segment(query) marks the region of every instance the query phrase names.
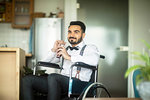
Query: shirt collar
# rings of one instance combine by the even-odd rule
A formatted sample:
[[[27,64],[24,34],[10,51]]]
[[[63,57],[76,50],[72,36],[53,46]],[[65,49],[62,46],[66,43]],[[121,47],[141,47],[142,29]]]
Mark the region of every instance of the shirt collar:
[[[84,41],[83,41],[79,43],[76,47],[80,49],[81,48],[85,45]],[[72,47],[72,46],[71,45],[71,47]]]

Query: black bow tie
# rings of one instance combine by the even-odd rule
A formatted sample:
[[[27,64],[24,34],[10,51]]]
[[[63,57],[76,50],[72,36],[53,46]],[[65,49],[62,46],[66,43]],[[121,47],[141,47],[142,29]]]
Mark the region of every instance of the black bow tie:
[[[69,49],[72,50],[80,50],[76,47],[70,47],[69,45]]]

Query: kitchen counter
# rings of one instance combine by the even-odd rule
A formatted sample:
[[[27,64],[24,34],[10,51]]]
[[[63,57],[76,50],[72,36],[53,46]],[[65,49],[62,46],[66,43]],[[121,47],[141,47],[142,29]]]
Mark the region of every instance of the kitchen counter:
[[[1,47],[0,50],[1,51],[17,51],[21,48],[10,48],[6,47],[5,49],[5,47]]]
[[[32,54],[30,53],[24,55],[27,57],[32,57]]]
[[[16,51],[20,49],[21,48],[10,48],[6,47],[2,47],[1,46],[0,51]],[[32,54],[30,53],[26,53],[25,56],[28,57],[32,57]]]

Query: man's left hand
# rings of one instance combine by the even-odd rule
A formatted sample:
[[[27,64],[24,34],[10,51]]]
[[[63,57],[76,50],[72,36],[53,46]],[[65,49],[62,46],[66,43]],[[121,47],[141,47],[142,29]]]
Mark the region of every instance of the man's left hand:
[[[71,57],[67,52],[66,48],[63,46],[59,46],[57,52],[57,56],[63,56],[63,58],[67,60],[71,60]]]

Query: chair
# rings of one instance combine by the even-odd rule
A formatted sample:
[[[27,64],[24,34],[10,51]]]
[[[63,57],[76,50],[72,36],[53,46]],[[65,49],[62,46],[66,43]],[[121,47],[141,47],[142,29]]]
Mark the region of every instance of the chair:
[[[133,83],[134,95],[136,98],[140,98],[139,94],[136,88],[136,76],[141,73],[140,72],[139,70],[135,70],[133,73]]]
[[[73,64],[70,69],[69,85],[68,96],[70,98],[77,98],[74,100],[78,99],[76,100],[81,100],[86,90],[92,83],[96,83],[97,81],[98,66],[93,66],[86,64],[82,62],[77,62]],[[80,81],[80,82],[73,80],[72,75],[72,71],[73,67],[78,67],[90,69],[92,70],[92,73],[91,78],[89,82]],[[33,75],[37,74],[36,73],[36,67],[39,66],[49,67],[59,69],[61,70],[63,68],[61,67],[57,64],[46,62],[38,62],[36,66],[34,68]],[[92,86],[95,86],[90,90],[88,94],[87,93],[85,94],[89,97],[93,96],[91,97],[96,97],[96,92],[93,91],[97,89],[97,88],[101,88],[105,90],[109,97],[110,97],[110,95],[108,91],[107,90],[104,85],[100,84],[96,84]],[[104,59],[105,57],[106,56],[100,55],[100,58]],[[78,89],[77,90],[75,86],[77,85],[81,87]]]

